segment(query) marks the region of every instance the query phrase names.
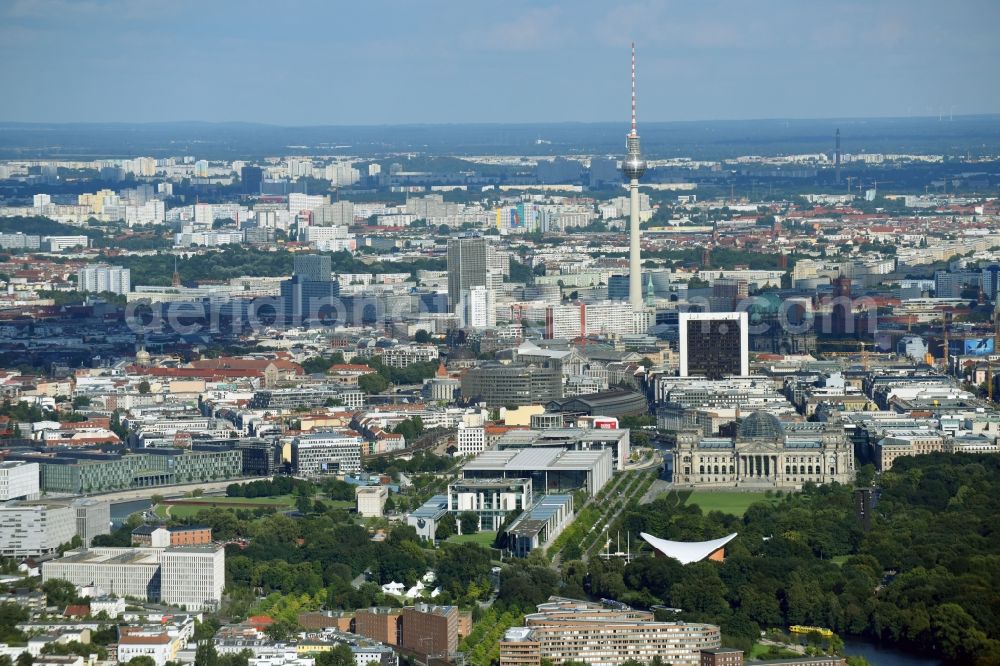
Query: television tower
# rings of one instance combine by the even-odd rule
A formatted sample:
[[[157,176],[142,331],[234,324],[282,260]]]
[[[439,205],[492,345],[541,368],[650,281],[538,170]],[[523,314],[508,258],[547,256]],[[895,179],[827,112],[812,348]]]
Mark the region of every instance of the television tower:
[[[629,301],[635,312],[640,311],[643,307],[641,276],[640,243],[640,221],[639,180],[646,170],[646,163],[641,157],[639,136],[637,132],[636,113],[636,71],[635,46],[633,41],[632,46],[631,99],[631,130],[627,137],[627,154],[622,164],[623,175],[629,181],[630,199],[630,216],[629,239],[630,243],[629,262]]]

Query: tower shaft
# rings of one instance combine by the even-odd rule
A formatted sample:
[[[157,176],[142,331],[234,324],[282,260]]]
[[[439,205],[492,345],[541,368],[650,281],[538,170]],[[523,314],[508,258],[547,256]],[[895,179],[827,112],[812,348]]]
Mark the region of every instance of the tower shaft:
[[[629,185],[630,203],[630,214],[629,237],[630,242],[629,261],[629,301],[635,311],[643,307],[641,276],[640,216],[639,215],[640,201],[638,183],[638,179],[632,178]]]

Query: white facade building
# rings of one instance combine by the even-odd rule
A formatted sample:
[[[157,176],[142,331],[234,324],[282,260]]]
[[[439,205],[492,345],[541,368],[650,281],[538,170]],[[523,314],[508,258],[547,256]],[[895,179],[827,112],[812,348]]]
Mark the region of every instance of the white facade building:
[[[111,520],[110,511],[110,502],[92,498],[80,498],[73,501],[71,505],[76,514],[76,533],[81,539],[82,544],[86,547],[90,545],[94,537],[110,533]]]
[[[130,269],[119,266],[111,266],[102,264],[81,268],[78,272],[78,290],[95,293],[104,292],[109,292],[117,294],[127,294],[130,290]]]
[[[169,548],[162,551],[161,560],[161,591],[160,600],[164,603],[179,606],[189,611],[214,610],[221,599],[225,581],[225,550],[221,547],[206,545],[200,546]]]
[[[158,199],[151,199],[140,205],[129,205],[125,206],[125,221],[128,226],[143,226],[161,224],[165,221],[165,205],[163,201]]]
[[[459,456],[476,455],[485,450],[485,427],[481,426],[471,427],[460,425],[457,431],[457,450]]]
[[[408,344],[410,345],[398,345],[384,349],[381,357],[384,364],[392,368],[405,368],[414,363],[425,363],[439,360],[439,351],[436,345]]]
[[[85,248],[89,247],[89,238],[84,235],[77,235],[75,236],[44,236],[41,241],[42,249],[51,252],[60,252],[79,247]]]
[[[495,293],[489,286],[473,286],[463,294],[460,312],[463,326],[469,328],[486,328],[496,325]]]
[[[297,474],[305,476],[313,476],[325,474],[340,474],[361,472],[361,438],[357,436],[350,436],[334,432],[295,438],[292,443],[292,465]]]
[[[4,502],[14,499],[33,499],[40,493],[39,477],[40,469],[38,463],[33,463],[14,461],[0,463],[0,501]]]
[[[187,610],[210,610],[216,608],[221,599],[225,577],[225,551],[221,546],[206,545],[164,548],[85,548],[68,552],[60,558],[42,564],[42,582],[57,578],[67,580],[77,586],[92,585],[118,597],[132,597],[165,603],[183,607]]]
[[[61,558],[42,563],[42,582],[57,578],[67,580],[77,586],[93,585],[114,596],[158,600],[160,593],[160,574],[159,549],[139,548],[96,548],[69,551]]]
[[[306,242],[316,246],[320,250],[327,251],[356,250],[356,238],[349,233],[347,226],[310,226],[305,229],[305,238]]]
[[[385,486],[379,485],[374,486],[359,486],[355,489],[358,514],[364,517],[382,517],[384,512],[384,507],[388,498],[388,490]]]
[[[565,305],[551,305],[545,309],[545,338],[550,339],[568,338],[572,339],[589,335],[621,335],[634,333],[636,325],[632,305],[618,301],[603,301],[594,303],[576,303]]]
[[[60,545],[70,542],[77,533],[75,510],[67,506],[31,505],[0,506],[0,555],[7,557],[21,557],[45,555],[55,552]]]

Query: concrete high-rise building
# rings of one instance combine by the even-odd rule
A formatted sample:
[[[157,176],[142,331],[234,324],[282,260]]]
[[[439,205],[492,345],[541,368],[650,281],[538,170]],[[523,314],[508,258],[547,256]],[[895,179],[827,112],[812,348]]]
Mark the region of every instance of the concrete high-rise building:
[[[679,337],[680,377],[701,376],[716,380],[729,376],[747,376],[749,372],[749,351],[748,312],[721,313],[679,313]]]
[[[460,315],[460,322],[464,327],[473,328],[486,328],[496,324],[494,290],[486,286],[473,286],[462,294],[460,305],[456,313]]]
[[[627,137],[627,154],[622,164],[622,171],[629,184],[630,209],[629,238],[630,245],[629,256],[629,301],[635,311],[644,308],[641,279],[640,238],[640,212],[639,181],[646,169],[646,162],[642,159],[640,151],[640,140],[637,131],[636,104],[636,73],[635,46],[633,42],[632,47],[632,77],[631,130]]]
[[[463,237],[449,240],[447,253],[448,287],[449,306],[454,313],[461,302],[463,295],[473,287],[480,286],[488,286],[489,258],[489,247],[485,238],[479,237]]]
[[[317,226],[342,226],[346,227],[354,224],[354,204],[350,201],[337,201],[332,203],[322,205],[313,210],[313,224]]]
[[[163,551],[161,557],[161,591],[160,600],[164,603],[179,606],[187,610],[214,610],[221,599],[225,581],[225,552],[222,547],[213,545],[168,548]]]
[[[338,307],[339,283],[332,279],[332,265],[330,256],[317,254],[294,255],[293,262],[293,275],[291,279],[283,281],[280,286],[280,294],[284,308],[284,316],[289,324],[300,325],[318,321],[343,320],[344,312]]]
[[[260,193],[263,179],[263,172],[261,168],[256,166],[243,166],[240,170],[241,185],[242,193],[250,195]]]
[[[70,542],[77,533],[76,512],[71,507],[63,505],[23,505],[16,503],[11,506],[0,506],[0,555],[7,557],[20,557],[49,555],[55,552],[59,546]]]
[[[591,189],[596,189],[613,185],[617,186],[618,182],[618,160],[612,157],[596,158],[596,157],[591,160],[589,172],[589,184]]]
[[[735,311],[742,301],[749,297],[749,283],[747,279],[727,278],[717,278],[712,285],[712,295],[710,299],[710,304],[712,312],[730,312]]]
[[[130,269],[119,266],[102,265],[89,266],[79,269],[77,276],[78,280],[77,287],[78,291],[83,291],[95,293],[106,292],[118,294],[127,294],[130,290]]]
[[[4,502],[14,499],[34,499],[40,492],[40,468],[39,463],[14,461],[0,462],[0,501]]]
[[[304,281],[330,282],[332,274],[332,266],[331,257],[325,255],[311,254],[295,255],[293,261],[293,274],[301,277]]]
[[[110,509],[110,502],[92,498],[80,498],[73,501],[71,505],[76,513],[76,529],[84,547],[89,547],[94,537],[109,534],[111,522]]]
[[[629,304],[609,300],[590,303],[576,303],[547,306],[545,312],[545,325],[544,338],[549,339],[575,339],[589,335],[630,334],[636,332],[633,314],[633,307]]]

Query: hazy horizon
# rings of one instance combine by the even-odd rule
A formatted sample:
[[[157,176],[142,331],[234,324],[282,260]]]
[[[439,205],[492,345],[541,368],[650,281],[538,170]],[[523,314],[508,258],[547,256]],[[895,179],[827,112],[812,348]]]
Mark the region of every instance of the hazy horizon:
[[[254,125],[282,129],[347,128],[387,128],[469,126],[493,126],[526,127],[575,125],[627,125],[627,119],[581,121],[577,120],[527,120],[515,122],[497,121],[388,122],[384,123],[325,123],[305,124],[272,122],[238,119],[209,120],[192,118],[183,118],[175,120],[140,121],[134,120],[100,121],[26,121],[0,118],[0,125],[68,126],[73,125],[133,125],[137,126],[170,125]],[[944,113],[929,115],[895,116],[785,117],[703,118],[676,120],[646,120],[639,126],[650,126],[680,124],[715,123],[822,122],[842,122],[846,123],[872,121],[919,121],[950,122],[958,120],[1000,118],[1000,111],[979,113],[955,114]]]

